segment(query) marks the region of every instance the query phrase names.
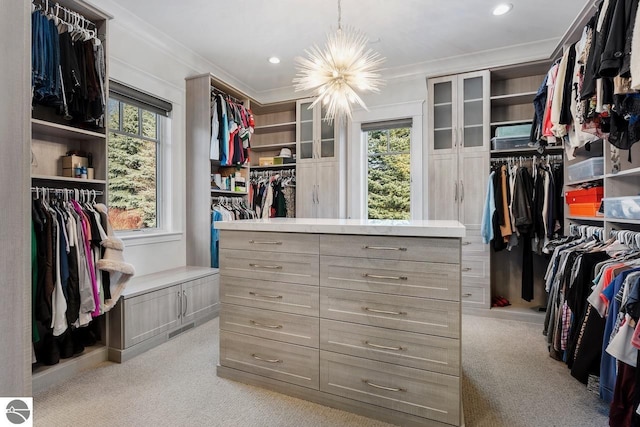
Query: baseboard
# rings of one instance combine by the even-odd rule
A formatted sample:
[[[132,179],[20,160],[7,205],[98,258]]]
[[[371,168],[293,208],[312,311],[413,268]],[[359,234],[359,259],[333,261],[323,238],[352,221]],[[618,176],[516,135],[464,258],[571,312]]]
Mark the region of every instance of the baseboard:
[[[301,399],[375,419],[402,426],[429,427],[453,427],[451,425],[401,412],[354,400],[308,388],[267,378],[257,375],[218,365],[217,370],[217,376],[223,378],[232,380],[278,392],[289,396]]]
[[[463,305],[462,313],[477,316],[501,319],[521,321],[524,322],[540,324],[544,324],[545,312],[537,311],[531,308],[527,307],[510,306],[506,307],[500,307],[488,309],[484,309],[468,307]]]
[[[56,365],[39,367],[32,375],[32,393],[36,394],[73,377],[82,371],[94,367],[99,364],[108,360],[108,350],[106,346],[102,345],[87,347],[83,353],[78,356],[68,359],[64,359]]]

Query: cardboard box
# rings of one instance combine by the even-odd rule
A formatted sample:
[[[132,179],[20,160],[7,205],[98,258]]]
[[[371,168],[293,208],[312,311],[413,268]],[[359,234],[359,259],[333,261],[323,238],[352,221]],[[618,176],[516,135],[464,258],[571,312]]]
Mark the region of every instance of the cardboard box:
[[[74,168],[78,166],[78,165],[86,167],[88,167],[88,159],[87,157],[83,157],[72,155],[70,156],[63,156],[62,159],[62,167],[63,169],[68,168]]]
[[[75,168],[63,168],[63,172],[62,176],[65,177],[75,177]]]

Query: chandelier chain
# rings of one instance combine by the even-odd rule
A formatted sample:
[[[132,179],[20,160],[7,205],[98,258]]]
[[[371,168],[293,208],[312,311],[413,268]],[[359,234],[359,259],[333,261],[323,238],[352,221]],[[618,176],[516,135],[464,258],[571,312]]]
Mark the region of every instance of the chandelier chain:
[[[338,30],[341,30],[341,0],[338,0]]]

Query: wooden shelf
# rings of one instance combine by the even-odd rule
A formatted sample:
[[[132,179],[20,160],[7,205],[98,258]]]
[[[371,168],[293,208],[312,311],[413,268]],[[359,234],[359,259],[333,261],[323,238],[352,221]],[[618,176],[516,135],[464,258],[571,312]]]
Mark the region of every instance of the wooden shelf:
[[[283,148],[295,148],[296,146],[296,142],[288,142],[284,143],[268,144],[252,146],[251,150],[255,152],[274,150],[277,150]]]
[[[561,151],[565,148],[562,146],[548,146],[545,150],[543,154],[540,154],[535,147],[519,148],[504,150],[490,150],[491,155],[509,154],[524,153],[530,153],[534,154],[543,155],[551,153],[556,153]]]
[[[489,125],[494,126],[504,126],[520,124],[531,124],[533,120],[529,119],[518,120],[514,120],[497,122],[493,122]]]
[[[617,173],[613,174],[614,173],[606,174],[605,177],[608,178],[625,177],[629,177],[640,176],[640,167],[638,168],[637,168],[621,171]]]
[[[102,140],[106,139],[106,134],[74,127],[33,118],[31,119],[32,129],[32,133],[35,135],[42,135],[51,136],[74,140],[85,140],[93,138],[102,139]]]
[[[51,181],[68,182],[72,182],[80,184],[106,184],[107,182],[106,180],[92,179],[85,179],[69,177],[54,176],[40,175],[32,175],[31,178],[33,179]]]
[[[244,164],[242,165],[221,165],[219,160],[211,160],[211,163],[215,166],[219,168],[226,168],[243,169],[247,169],[250,167],[249,166]]]
[[[566,185],[571,186],[579,185],[585,183],[602,180],[604,179],[604,176],[598,176],[588,179],[580,180],[566,183]]]
[[[626,219],[612,218],[608,218],[608,217],[604,219],[608,222],[616,223],[621,224],[627,224],[640,225],[640,220],[636,219]]]
[[[604,222],[605,218],[603,217],[594,217],[574,216],[567,216],[567,219],[570,220],[581,221],[600,222],[600,223]]]
[[[253,166],[252,165],[251,170],[265,170],[284,169],[289,169],[294,168],[296,167],[296,163],[287,163],[289,164],[278,165],[258,166]]]
[[[491,106],[504,106],[531,103],[538,91],[533,91],[531,92],[526,92],[513,94],[492,96],[491,99]]]
[[[255,126],[254,130],[256,134],[266,133],[271,132],[295,131],[296,123],[295,121],[291,122],[279,123],[269,125]]]
[[[220,194],[231,195],[244,196],[248,194],[247,192],[241,192],[228,190],[214,189],[212,188],[211,190],[211,194]]]

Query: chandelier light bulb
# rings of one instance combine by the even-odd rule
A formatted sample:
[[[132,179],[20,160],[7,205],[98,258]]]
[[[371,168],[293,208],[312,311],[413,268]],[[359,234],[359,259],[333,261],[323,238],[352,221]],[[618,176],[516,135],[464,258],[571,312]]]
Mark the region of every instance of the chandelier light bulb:
[[[313,91],[317,99],[311,104],[310,109],[319,103],[327,108],[325,120],[331,122],[337,117],[346,116],[350,118],[352,113],[352,104],[357,104],[366,109],[366,105],[356,90],[378,93],[380,87],[383,83],[379,73],[379,67],[386,60],[381,55],[367,47],[368,39],[364,34],[350,27],[343,28],[341,24],[341,8],[338,0],[338,31],[329,34],[323,50],[316,45],[305,51],[307,58],[299,57],[295,59],[298,69],[296,76],[293,80],[295,91]]]

